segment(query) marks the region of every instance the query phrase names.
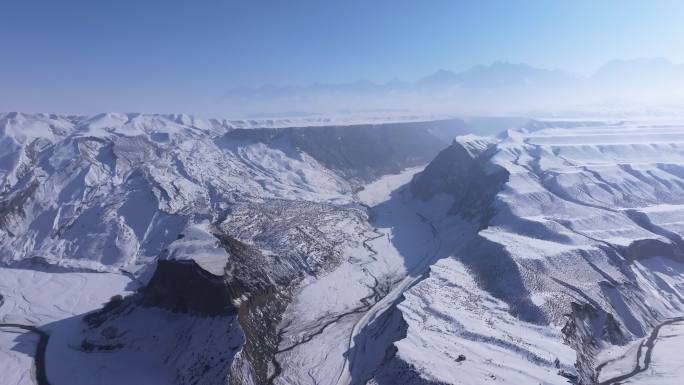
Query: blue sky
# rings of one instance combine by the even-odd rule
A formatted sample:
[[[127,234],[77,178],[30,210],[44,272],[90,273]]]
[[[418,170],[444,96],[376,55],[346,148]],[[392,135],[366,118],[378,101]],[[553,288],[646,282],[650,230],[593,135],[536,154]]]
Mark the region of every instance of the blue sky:
[[[394,79],[413,80],[442,68],[460,70],[497,60],[518,62],[585,75],[609,60],[642,57],[663,57],[679,63],[684,60],[684,1],[485,1],[402,1],[248,0],[146,1],[3,0],[0,28],[0,109],[47,110],[76,112],[154,105],[164,108],[165,102],[222,94],[223,90],[239,87],[256,87],[264,84],[301,85],[317,82],[340,83],[364,79],[382,82]]]

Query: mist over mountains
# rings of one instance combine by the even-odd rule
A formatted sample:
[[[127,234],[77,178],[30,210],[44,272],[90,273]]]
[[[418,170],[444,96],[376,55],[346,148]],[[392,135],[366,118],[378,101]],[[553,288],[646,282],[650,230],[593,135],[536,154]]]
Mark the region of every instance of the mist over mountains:
[[[479,65],[463,71],[440,70],[414,81],[395,80],[385,83],[377,83],[365,80],[340,84],[313,84],[309,86],[283,86],[267,85],[257,88],[241,88],[228,91],[219,103],[233,113],[250,115],[292,115],[358,113],[378,113],[485,114],[508,114],[581,116],[660,115],[679,115],[684,103],[684,64],[676,64],[662,58],[642,59],[617,60],[606,63],[590,76],[580,77],[558,70],[544,69],[525,64],[517,64],[498,61],[488,65]]]

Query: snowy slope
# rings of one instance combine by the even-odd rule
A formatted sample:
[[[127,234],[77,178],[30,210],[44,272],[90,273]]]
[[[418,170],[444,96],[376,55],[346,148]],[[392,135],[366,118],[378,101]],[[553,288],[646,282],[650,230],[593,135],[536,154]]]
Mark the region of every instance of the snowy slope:
[[[0,115],[0,258],[7,261],[37,256],[54,263],[100,270],[110,270],[148,261],[168,251],[168,247],[184,229],[205,220],[216,221],[236,199],[281,199],[342,204],[351,202],[353,185],[341,176],[354,174],[356,183],[377,174],[426,162],[444,145],[452,134],[466,129],[458,120],[337,127],[240,130],[240,122],[205,120],[183,115],[104,114],[93,116],[69,116],[10,113]],[[377,151],[377,145],[394,149],[390,156]],[[249,122],[254,125],[276,123],[270,122]],[[364,148],[360,147],[365,140],[369,144]]]
[[[661,324],[684,314],[684,240],[684,126],[646,123],[535,122],[496,139],[468,135],[468,126],[458,120],[346,126],[292,127],[286,122],[205,120],[183,115],[103,114],[91,117],[11,113],[0,115],[0,312],[3,322],[34,326],[49,334],[45,367],[52,384],[122,383],[293,384],[480,384],[562,384],[575,377],[584,384],[607,381],[630,371],[639,347]],[[12,384],[30,384],[38,333],[22,332],[13,339],[3,328],[0,353]],[[672,365],[657,348],[650,371],[665,376]],[[662,334],[675,333],[675,323]]]
[[[56,280],[64,289],[64,295],[81,298],[82,282],[100,287],[77,309],[44,312],[55,297],[48,292],[25,297],[34,283],[24,280],[8,280],[2,289],[4,317],[49,333],[46,369],[52,383],[90,383],[100,375],[110,383],[138,381],[165,383],[220,383],[229,379],[235,383],[264,382],[275,374],[276,354],[285,335],[278,323],[291,302],[300,303],[299,288],[350,267],[348,279],[359,285],[354,293],[327,304],[316,297],[322,313],[312,313],[310,321],[316,323],[329,314],[346,309],[367,296],[366,281],[373,279],[357,264],[370,253],[362,244],[372,232],[366,212],[353,192],[367,180],[387,172],[428,162],[464,126],[459,120],[306,128],[288,127],[288,121],[237,122],[200,119],[184,115],[105,114],[93,116],[73,116],[9,113],[0,116],[0,270],[11,277],[23,270],[49,269],[44,281]],[[33,333],[21,334],[22,356],[3,343],[3,353],[12,359],[13,383],[27,383],[36,343]],[[163,260],[195,261],[193,285],[172,274],[154,281]],[[194,305],[215,297],[231,298],[225,310],[199,315]],[[128,294],[138,289],[121,303],[113,301],[94,313],[115,294]],[[401,257],[393,254],[397,277],[405,273]],[[162,282],[152,299],[143,294],[156,281]],[[109,276],[119,280],[120,286],[107,284]],[[102,322],[84,322],[95,314]],[[193,336],[178,341],[178,335]]]
[[[505,169],[506,179],[490,202],[491,211],[481,211],[482,228],[467,245],[432,266],[430,276],[409,290],[399,308],[407,325],[406,336],[395,343],[396,354],[374,377],[377,383],[395,383],[400,378],[414,378],[414,382],[462,384],[489,383],[564,383],[568,380],[556,372],[576,373],[584,384],[607,380],[617,369],[599,364],[630,349],[632,342],[645,338],[656,325],[684,313],[682,286],[684,250],[681,234],[684,203],[684,127],[626,124],[569,128],[548,128],[532,132],[510,132],[492,151],[483,153],[469,170],[452,169],[452,176],[462,184],[439,185],[428,178],[443,178],[442,166],[428,166],[425,173],[415,180],[413,191],[436,193],[440,190],[462,200],[453,207],[455,214],[472,217],[472,206],[481,204],[486,195],[470,195],[467,190],[483,191],[477,180],[462,182],[471,175],[492,175]],[[436,159],[451,159],[446,151],[463,154],[464,142],[476,147],[475,137],[458,141]],[[459,354],[466,356],[462,362],[456,359]]]
[[[243,145],[228,141],[214,142],[226,129],[209,122],[182,117],[175,120],[168,117],[139,115],[106,115],[84,118],[55,117],[42,115],[7,114],[1,118],[0,176],[4,189],[1,196],[3,217],[0,223],[1,256],[4,260],[40,257],[55,263],[101,270],[125,266],[159,255],[197,215],[211,220],[233,196],[254,196],[309,200],[334,200],[349,201],[349,185],[305,154],[294,158],[281,151],[258,144]]]
[[[0,293],[3,298],[0,308],[0,323],[8,324],[34,325],[52,333],[54,327],[53,322],[68,319],[101,306],[116,294],[125,294],[130,292],[130,279],[122,275],[105,273],[71,272],[44,265],[27,264],[19,268],[0,267]],[[33,358],[38,342],[38,336],[16,328],[3,327],[1,331],[0,369],[3,374],[3,383],[27,385],[34,384]]]

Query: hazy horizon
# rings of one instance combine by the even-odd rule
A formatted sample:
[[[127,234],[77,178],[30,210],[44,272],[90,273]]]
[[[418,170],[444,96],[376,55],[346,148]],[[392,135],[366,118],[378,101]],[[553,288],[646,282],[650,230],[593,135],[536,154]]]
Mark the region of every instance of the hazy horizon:
[[[668,108],[668,113],[679,117],[684,111],[684,93],[680,93],[677,84],[684,86],[684,63],[674,63],[665,58],[648,58],[618,59],[607,62],[591,75],[581,76],[567,72],[536,67],[523,63],[512,63],[500,60],[487,64],[479,64],[462,71],[442,68],[413,80],[395,79],[384,82],[375,82],[365,79],[344,83],[325,83],[315,82],[304,85],[282,85],[268,84],[255,87],[242,87],[223,90],[220,94],[178,101],[176,105],[168,108],[158,107],[91,108],[66,110],[19,108],[3,108],[2,112],[36,112],[91,115],[103,112],[168,114],[181,113],[205,117],[235,119],[264,118],[284,118],[318,116],[328,117],[361,115],[367,117],[431,116],[508,116],[515,115],[531,117],[560,115],[567,118],[589,116],[626,116],[640,114],[652,115],[652,109],[656,107],[658,115],[663,115],[662,108]],[[492,107],[489,98],[499,107]],[[607,106],[618,110],[604,110]],[[640,97],[629,99],[636,94]]]
[[[610,62],[627,63],[644,58],[646,62],[684,63],[683,3],[672,1],[646,3],[635,1],[582,1],[563,3],[531,1],[434,1],[427,5],[406,1],[324,3],[315,1],[241,3],[232,1],[146,2],[123,1],[101,4],[71,0],[62,1],[30,0],[6,5],[7,21],[0,26],[3,59],[0,63],[0,111],[72,113],[118,112],[185,113],[226,117],[276,116],[291,114],[328,114],[367,111],[397,111],[405,113],[491,114],[524,113],[540,110],[556,111],[590,103],[612,103],[627,96],[626,104],[642,106],[684,104],[683,96],[671,89],[680,83],[680,71],[665,79],[659,74],[655,86],[631,81],[626,89],[601,89],[586,84]],[[488,78],[505,77],[504,84],[489,83],[476,88],[477,79],[466,81],[472,94],[455,90],[456,81],[425,93],[423,79],[436,74],[473,72],[479,66],[492,67],[492,63],[518,63],[574,79],[580,85],[539,84],[551,80],[491,71]],[[658,98],[642,96],[644,87]],[[619,83],[625,74],[610,75]]]

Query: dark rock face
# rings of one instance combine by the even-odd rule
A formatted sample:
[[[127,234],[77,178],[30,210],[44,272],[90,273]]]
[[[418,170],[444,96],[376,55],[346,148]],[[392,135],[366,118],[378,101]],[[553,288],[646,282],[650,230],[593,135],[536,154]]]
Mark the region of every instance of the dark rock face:
[[[230,257],[227,262],[226,269],[228,282],[230,291],[233,298],[237,298],[243,295],[250,297],[272,291],[276,285],[275,279],[271,277],[273,273],[267,270],[268,265],[263,255],[257,250],[227,234],[216,232],[215,235],[224,249],[229,253]],[[283,285],[289,282],[289,281],[276,282]]]
[[[466,195],[473,177],[477,172],[476,166],[477,162],[476,158],[472,157],[468,152],[461,144],[454,142],[451,146],[441,151],[433,161],[416,177],[411,185],[412,191],[416,197],[423,199],[428,199],[439,193],[449,193],[454,196],[456,201],[461,201]]]
[[[273,147],[287,147],[291,150],[303,151],[328,168],[335,170],[342,176],[351,180],[368,181],[382,175],[396,173],[405,168],[427,163],[457,135],[466,133],[469,127],[460,119],[449,119],[427,122],[393,123],[377,125],[329,126],[321,127],[295,127],[276,129],[239,129],[231,131],[219,140],[240,140],[248,142],[261,142]]]
[[[94,329],[100,327],[109,320],[124,315],[132,310],[136,303],[138,297],[136,295],[132,295],[122,299],[121,296],[115,296],[100,309],[96,310],[85,315],[83,318],[84,323],[89,327]]]
[[[614,344],[623,344],[627,342],[619,324],[615,319],[613,315],[589,303],[581,303],[571,302],[571,313],[566,315],[566,322],[562,330],[565,342],[577,352],[577,360],[575,364],[579,384],[597,384],[596,357],[599,350],[599,338]]]
[[[681,260],[683,260],[684,256],[676,244],[663,242],[657,239],[642,239],[631,242],[623,254],[630,260],[638,260],[658,256]]]
[[[250,383],[268,384],[269,380],[268,366],[274,359],[280,341],[277,331],[277,327],[281,320],[286,307],[290,300],[288,286],[290,281],[282,277],[273,277],[274,272],[266,269],[267,264],[263,255],[257,250],[243,243],[227,234],[217,232],[215,234],[224,249],[228,252],[231,257],[226,268],[230,277],[230,291],[235,298],[245,298],[240,302],[238,314],[240,325],[245,335],[244,354],[236,358],[229,379],[231,385]]]
[[[485,171],[484,165],[496,151],[496,147],[492,146],[477,152],[468,149],[461,143],[454,141],[449,147],[440,152],[434,160],[420,173],[415,176],[411,183],[410,187],[413,194],[420,199],[427,200],[438,194],[443,193],[451,195],[454,199],[454,204],[450,212],[460,214],[469,219],[473,219],[477,216],[481,216],[480,220],[484,224],[488,218],[490,206],[496,195],[509,178],[508,171],[503,168],[497,168]]]
[[[321,232],[319,227],[346,217],[352,223],[362,224],[365,217],[364,213],[356,208],[339,207],[322,203],[266,199],[257,203],[238,200],[228,210],[226,219],[214,227],[213,233],[229,256],[226,267],[226,278],[240,303],[238,317],[246,341],[241,354],[234,360],[229,383],[233,385],[252,383],[259,384],[271,384],[287,363],[279,361],[276,353],[283,342],[284,334],[278,330],[283,314],[302,278],[309,276],[314,277],[337,266],[341,260],[342,254],[338,248],[345,240],[333,232]]]
[[[200,268],[194,261],[160,260],[153,276],[148,284],[142,291],[141,302],[143,306],[155,306],[178,312],[209,316],[214,316],[234,314],[238,311],[233,305],[228,284],[222,277],[215,276]]]
[[[282,292],[269,292],[252,298],[241,306],[239,313],[240,324],[245,335],[245,344],[243,348],[244,355],[238,359],[243,367],[250,366],[250,379],[241,378],[240,373],[233,372],[230,378],[230,385],[242,385],[251,381],[260,384],[271,384],[282,369],[281,364],[275,358],[279,345],[282,341],[277,329],[282,319],[283,314],[291,299],[290,289],[284,288]],[[274,372],[269,374],[269,364],[273,365]]]
[[[25,216],[24,207],[27,201],[31,198],[38,187],[39,183],[34,181],[23,189],[10,196],[6,196],[0,193],[0,229],[4,229],[11,236],[13,236],[11,231],[9,229],[13,220],[16,216],[23,217]]]

